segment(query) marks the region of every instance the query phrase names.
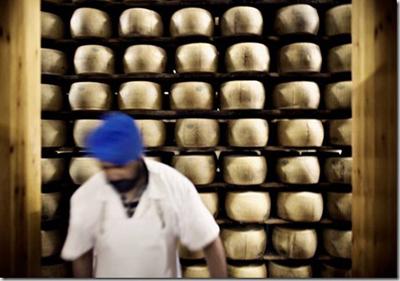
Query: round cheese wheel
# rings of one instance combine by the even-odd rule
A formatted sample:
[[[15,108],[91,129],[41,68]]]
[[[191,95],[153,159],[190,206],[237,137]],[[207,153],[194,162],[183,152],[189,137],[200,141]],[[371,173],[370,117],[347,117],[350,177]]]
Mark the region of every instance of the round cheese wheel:
[[[255,228],[239,229],[229,229],[227,228],[222,230],[221,237],[224,247],[227,258],[235,260],[252,260],[259,259],[263,258],[266,247],[267,239],[266,233],[263,227],[253,227]]]
[[[146,147],[159,147],[164,145],[166,140],[166,128],[164,122],[160,120],[135,120],[136,124],[138,127],[140,131],[142,136],[143,144]]]
[[[41,158],[41,180],[42,184],[46,184],[52,182],[61,180],[64,173],[65,166],[65,162],[64,159],[54,158]]]
[[[286,157],[278,159],[276,168],[279,179],[284,183],[293,184],[314,184],[318,183],[320,175],[320,168],[318,158],[313,156],[302,156],[300,157]]]
[[[58,15],[51,13],[41,11],[41,37],[47,39],[60,39],[63,37],[64,33],[64,25],[62,19]]]
[[[217,217],[218,211],[219,206],[218,193],[214,192],[207,192],[205,193],[201,193],[199,194],[202,201],[206,207],[214,217]]]
[[[277,124],[278,144],[283,146],[302,147],[308,147],[312,146],[315,147],[322,146],[323,141],[324,137],[324,129],[321,121],[314,119],[292,119],[290,120],[279,120]]]
[[[227,216],[231,219],[236,221],[250,223],[262,223],[268,219],[270,215],[271,201],[269,194],[270,193],[264,192],[244,191],[246,192],[230,192],[226,193],[225,202],[225,208]]]
[[[312,267],[308,265],[302,266],[290,266],[279,264],[275,262],[269,262],[268,267],[269,278],[311,278],[312,276]]]
[[[227,49],[225,56],[225,60],[226,68],[227,72],[233,72],[256,71],[262,71],[264,72],[269,70],[270,61],[270,57],[268,48],[263,44],[259,43],[247,42],[242,43],[238,43],[231,46]]]
[[[351,221],[352,219],[352,193],[339,193],[329,192],[327,195],[327,207],[328,215],[331,219],[336,220],[340,220]]]
[[[65,122],[58,120],[41,120],[41,133],[42,131],[41,137],[42,147],[60,147],[64,145],[66,141],[66,126]]]
[[[186,247],[181,244],[180,243],[178,248],[179,250],[179,257],[183,259],[192,260],[204,259],[205,258],[203,250],[193,251],[191,251]]]
[[[332,36],[342,34],[351,34],[351,4],[346,4],[344,5],[340,5],[330,9],[326,12],[325,23],[325,31],[328,36]]]
[[[215,178],[216,174],[216,165],[215,160],[213,155],[174,155],[172,161],[172,166],[184,175],[196,185],[209,184],[213,182]],[[197,163],[194,166],[193,163]]]
[[[263,109],[264,107],[266,97],[265,96],[265,91],[264,86],[261,82],[254,80],[240,80],[236,81],[232,81],[226,82],[221,85],[220,92],[220,105],[222,110],[251,109]]]
[[[190,278],[188,279],[195,278],[210,278],[210,274],[207,266],[205,265],[193,265],[189,266],[183,267],[183,273],[182,271],[183,278]]]
[[[264,119],[250,118],[245,119],[229,120],[228,123],[228,141],[229,145],[236,147],[263,147],[267,145],[269,132],[268,122]]]
[[[81,148],[86,147],[86,142],[87,138],[94,130],[100,126],[103,122],[102,120],[93,120],[89,119],[87,120],[83,119],[81,120],[77,120],[74,125],[73,132],[73,136],[76,146],[81,147]]]
[[[324,95],[325,103],[326,108],[331,109],[351,109],[352,89],[352,81],[341,81],[343,82],[332,83],[327,85],[325,89]]]
[[[318,45],[311,43],[294,43],[285,46],[281,48],[279,55],[279,72],[284,73],[290,73],[313,72],[320,72],[322,64],[322,58],[321,51]]]
[[[338,46],[333,48],[329,50],[327,62],[328,67],[328,71],[332,73],[345,72],[350,72],[351,70],[351,56],[352,44],[346,44],[344,45]]]
[[[111,107],[112,95],[111,90],[109,85],[103,83],[93,82],[76,82],[71,85],[68,98],[72,110],[109,110]]]
[[[267,269],[264,263],[259,265],[242,265],[238,266],[228,265],[227,270],[228,268],[228,276],[234,278],[241,278],[245,279],[250,278],[266,278],[267,276]]]
[[[161,110],[162,106],[162,97],[161,88],[159,84],[153,82],[145,81],[130,81],[122,84],[119,91],[118,98],[118,104],[120,109],[144,109]]]
[[[74,62],[75,70],[76,74],[114,74],[114,56],[113,52],[110,48],[99,45],[84,45],[77,48],[75,52],[74,58]]]
[[[352,235],[352,231],[350,230],[325,229],[323,233],[323,239],[324,247],[327,253],[333,257],[344,258],[351,258]]]
[[[53,49],[45,48],[41,48],[41,72],[45,74],[55,74],[62,75],[66,73],[67,67],[67,62],[65,53],[61,51]]]
[[[328,182],[335,183],[346,183],[350,184],[351,182],[352,168],[352,158],[350,157],[332,157],[326,159],[324,168],[324,172]]]
[[[41,84],[41,110],[44,111],[59,111],[62,109],[63,103],[63,98],[61,88],[60,86],[48,84]]]
[[[163,48],[153,45],[142,44],[138,45],[133,45],[126,49],[123,59],[124,71],[126,73],[163,73],[166,67],[167,57],[165,50]]]
[[[214,21],[213,17],[210,12],[206,10],[201,8],[196,8],[191,7],[187,8],[184,8],[177,11],[173,14],[170,20],[170,33],[172,37],[187,36],[212,36],[214,29]]]
[[[260,11],[254,7],[246,6],[237,6],[227,10],[223,15],[221,22],[221,33],[223,36],[240,35],[262,35],[263,31],[263,17]]]
[[[274,107],[279,108],[287,108],[316,109],[319,107],[320,101],[320,91],[317,83],[308,81],[296,81],[294,82],[288,82],[279,84],[274,88],[273,95],[273,101]]]
[[[224,181],[230,184],[241,185],[254,185],[261,184],[265,181],[267,173],[267,163],[265,157],[261,156],[249,156],[233,155],[223,157],[223,177]]]
[[[181,147],[214,147],[218,145],[219,139],[219,125],[218,121],[213,119],[191,118],[181,119],[177,120],[175,130],[175,136],[177,145]]]
[[[277,198],[277,213],[280,218],[291,221],[298,222],[317,222],[321,220],[323,212],[323,199],[321,193],[305,192],[279,192]]]
[[[44,231],[43,229],[41,232],[41,255],[42,257],[46,257],[58,255],[61,253],[62,246],[64,241],[62,233],[58,230]]]
[[[326,263],[322,263],[321,265],[321,269],[320,271],[321,277],[328,278],[350,278],[352,277],[351,268],[350,269],[348,268],[339,267],[330,265]]]
[[[156,12],[152,10],[143,8],[131,8],[124,11],[121,15],[119,19],[119,35],[126,38],[133,37],[158,37],[162,36],[163,32],[163,24],[161,16]]]
[[[330,143],[334,145],[351,145],[352,141],[352,119],[341,119],[339,120],[331,120],[329,123],[329,127]]]
[[[46,278],[62,278],[71,277],[71,274],[70,269],[67,263],[61,263],[63,264],[47,265],[42,265],[41,268],[41,277]]]
[[[72,158],[71,161],[69,170],[70,176],[72,180],[75,184],[80,185],[87,181],[88,179],[97,173],[101,171],[101,167],[99,162],[94,158],[88,157],[81,157],[77,158]]]
[[[172,85],[171,89],[170,100],[170,106],[172,110],[187,109],[212,110],[213,108],[214,93],[212,85],[208,83],[202,82],[181,82]]]
[[[90,37],[103,38],[107,38],[111,37],[112,33],[111,22],[110,18],[107,13],[97,9],[91,8],[78,8],[73,12],[70,22],[70,30],[72,38],[85,38]]]
[[[55,192],[51,193],[42,193],[41,196],[41,219],[44,220],[51,220],[55,218],[58,212],[60,206],[61,198],[61,193],[59,192]]]
[[[305,4],[296,4],[284,7],[278,10],[277,13],[274,24],[274,29],[276,33],[280,35],[289,34],[301,33],[302,34],[306,33],[311,34],[317,34],[319,29],[319,18],[317,10],[313,7],[309,5]]]
[[[273,246],[277,253],[281,256],[291,259],[309,259],[315,256],[318,242],[317,233],[314,229],[294,229],[283,227],[274,227],[272,234],[272,240]]]
[[[178,73],[197,72],[216,72],[218,67],[218,56],[217,49],[212,45],[208,43],[191,43],[178,47],[176,54],[175,60],[176,66],[176,70]]]

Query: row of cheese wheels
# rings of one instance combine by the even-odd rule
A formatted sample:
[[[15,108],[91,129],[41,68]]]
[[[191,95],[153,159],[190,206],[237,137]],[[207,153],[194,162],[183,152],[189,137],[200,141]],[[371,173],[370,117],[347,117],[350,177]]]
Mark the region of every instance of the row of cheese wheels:
[[[215,25],[220,25],[221,36],[246,35],[262,35],[264,28],[264,20],[260,9],[248,6],[239,6],[228,9],[221,18],[215,19],[211,13],[205,9],[196,7],[191,7],[180,9],[174,12],[170,19],[169,32],[172,37],[189,36],[213,36]],[[274,32],[279,35],[294,34],[299,33],[318,34],[320,21],[317,9],[308,4],[297,4],[284,7],[277,11],[273,25]],[[156,11],[143,8],[131,8],[123,11],[120,15],[118,23],[118,35],[123,38],[142,37],[160,37],[164,35],[163,19]],[[73,13],[70,19],[69,29],[72,38],[86,38],[90,37],[101,38],[110,38],[112,34],[112,24],[111,19],[107,13],[101,10],[92,8],[78,8]],[[337,6],[328,10],[325,15],[325,33],[329,36],[341,34],[347,34],[351,32],[351,4]],[[42,38],[53,39],[60,39],[64,37],[64,22],[58,15],[46,12],[41,12],[41,26]]]

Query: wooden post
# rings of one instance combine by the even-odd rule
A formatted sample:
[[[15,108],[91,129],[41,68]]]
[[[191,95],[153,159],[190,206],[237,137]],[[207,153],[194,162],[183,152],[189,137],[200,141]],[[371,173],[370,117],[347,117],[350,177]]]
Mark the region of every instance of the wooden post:
[[[353,45],[352,56],[353,90],[352,108],[353,114],[353,211],[352,215],[353,227],[353,245],[352,249],[353,271],[353,277],[395,277],[397,273],[397,237],[396,233],[397,219],[396,211],[397,191],[397,89],[397,72],[396,68],[397,60],[397,22],[396,14],[397,10],[396,1],[392,0],[354,0],[352,7],[352,27]]]
[[[38,276],[40,261],[40,173],[40,143],[41,139],[40,134],[40,0],[2,0],[0,4],[0,159],[1,166],[0,182],[0,277],[9,277]]]

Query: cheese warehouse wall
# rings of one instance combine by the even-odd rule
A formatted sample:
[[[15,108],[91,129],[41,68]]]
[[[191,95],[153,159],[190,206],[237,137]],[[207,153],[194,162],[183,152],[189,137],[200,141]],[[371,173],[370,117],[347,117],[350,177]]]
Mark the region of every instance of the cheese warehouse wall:
[[[306,4],[294,4],[281,0],[257,1],[202,1],[54,1],[42,1],[41,25],[42,39],[42,232],[42,277],[71,277],[71,266],[59,258],[68,225],[69,197],[81,184],[100,169],[95,160],[85,156],[84,139],[101,122],[100,117],[106,111],[122,111],[136,118],[144,139],[147,157],[173,166],[194,183],[204,203],[219,223],[227,258],[230,277],[349,277],[351,273],[351,165],[351,2],[346,0],[302,1]],[[179,249],[184,277],[209,277],[203,253]]]

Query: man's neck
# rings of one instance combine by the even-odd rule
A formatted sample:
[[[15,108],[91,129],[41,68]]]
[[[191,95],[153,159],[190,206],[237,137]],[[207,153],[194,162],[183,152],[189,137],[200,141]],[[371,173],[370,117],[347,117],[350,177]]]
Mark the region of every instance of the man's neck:
[[[148,180],[148,172],[147,167],[146,167],[144,162],[142,160],[142,164],[140,166],[140,170],[138,174],[140,178],[139,179],[134,188],[127,192],[123,194],[127,201],[129,202],[133,201],[137,201],[140,197],[144,188],[145,188]]]

